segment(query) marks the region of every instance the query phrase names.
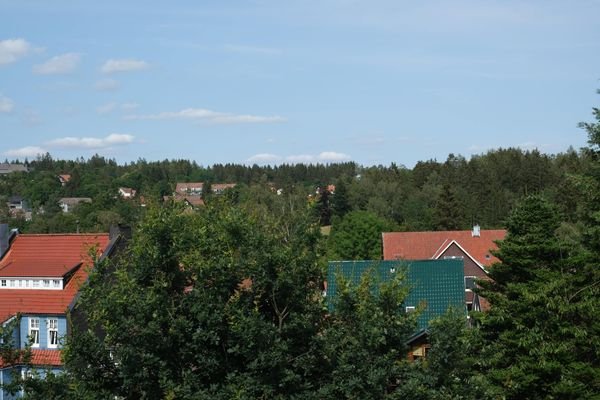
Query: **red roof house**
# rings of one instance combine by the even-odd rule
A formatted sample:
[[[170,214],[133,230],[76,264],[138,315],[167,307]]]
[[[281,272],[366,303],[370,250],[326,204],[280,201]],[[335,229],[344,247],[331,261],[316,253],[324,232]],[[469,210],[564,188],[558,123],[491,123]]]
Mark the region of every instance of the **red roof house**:
[[[464,260],[465,285],[467,289],[466,298],[467,305],[472,304],[473,294],[472,289],[474,285],[474,279],[487,279],[487,269],[498,259],[492,255],[491,251],[497,249],[496,241],[503,240],[506,235],[506,230],[482,230],[476,225],[473,230],[457,231],[402,232],[386,232],[382,234],[383,252],[383,260],[394,260],[398,259],[413,260],[459,258]]]
[[[16,233],[8,234],[4,225],[0,231],[0,310],[0,324],[16,323],[14,334],[15,349],[23,349],[27,346],[31,346],[31,358],[30,365],[7,365],[0,363],[0,378],[7,379],[15,368],[25,375],[28,368],[47,368],[60,371],[62,339],[67,333],[67,320],[66,315],[73,303],[79,290],[86,280],[95,258],[111,253],[119,237],[109,238],[109,234],[20,234]],[[0,388],[0,399],[3,394]]]

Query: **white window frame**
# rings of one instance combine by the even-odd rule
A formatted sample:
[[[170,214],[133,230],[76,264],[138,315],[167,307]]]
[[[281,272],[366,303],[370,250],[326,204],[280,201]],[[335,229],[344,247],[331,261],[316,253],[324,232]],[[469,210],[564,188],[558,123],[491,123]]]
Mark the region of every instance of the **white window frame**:
[[[406,306],[405,308],[405,312],[407,313],[411,313],[416,311],[416,307],[414,306]]]
[[[48,331],[47,339],[48,341],[48,348],[57,348],[59,343],[58,332],[58,319],[56,318],[50,318],[45,322],[47,323]]]
[[[30,317],[29,320],[29,326],[28,335],[30,339],[32,348],[33,347],[37,347],[36,348],[40,346],[40,318],[36,317]],[[33,332],[37,332],[37,336],[35,333]],[[37,343],[36,341],[37,338]]]

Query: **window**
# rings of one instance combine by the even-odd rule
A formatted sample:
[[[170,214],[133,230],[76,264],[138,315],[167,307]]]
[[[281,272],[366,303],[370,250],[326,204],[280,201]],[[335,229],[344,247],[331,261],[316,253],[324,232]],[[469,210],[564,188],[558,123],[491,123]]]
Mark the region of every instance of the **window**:
[[[7,286],[7,282],[4,278],[2,281],[1,279],[1,284],[0,284],[2,287],[6,287]]]
[[[45,288],[50,287],[50,280],[44,279],[43,281],[43,285]]]
[[[48,325],[48,347],[51,348],[56,348],[58,345],[58,320],[56,319],[50,319],[47,321]]]
[[[29,338],[31,342],[32,347],[39,347],[40,341],[40,329],[39,331],[40,322],[39,318],[30,318],[29,321]]]
[[[33,282],[32,286],[35,287],[39,287],[40,285],[40,281],[38,280],[33,280]]]
[[[406,306],[405,309],[406,313],[411,313],[415,311],[416,310],[415,306]]]
[[[10,287],[14,287],[15,285],[15,281],[11,279],[9,282],[10,282]]]
[[[444,256],[444,259],[464,259],[464,256]]]
[[[53,286],[56,287],[60,287],[60,280],[53,280]]]
[[[464,277],[465,283],[465,289],[467,290],[471,290],[476,287],[475,281],[476,277],[474,276],[466,276]]]

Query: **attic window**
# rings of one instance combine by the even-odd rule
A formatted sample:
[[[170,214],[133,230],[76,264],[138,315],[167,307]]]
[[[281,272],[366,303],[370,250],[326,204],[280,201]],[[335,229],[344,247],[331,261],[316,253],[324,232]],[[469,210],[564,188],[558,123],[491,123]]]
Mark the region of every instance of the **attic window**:
[[[489,260],[490,258],[491,260],[491,255],[489,254],[487,254],[486,253],[485,258]]]

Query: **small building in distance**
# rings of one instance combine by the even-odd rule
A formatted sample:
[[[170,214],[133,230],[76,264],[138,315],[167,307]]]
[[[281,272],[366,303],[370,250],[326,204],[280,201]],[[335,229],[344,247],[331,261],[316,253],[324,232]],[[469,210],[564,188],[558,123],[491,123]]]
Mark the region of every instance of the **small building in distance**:
[[[61,186],[65,186],[70,180],[71,179],[71,175],[69,174],[62,174],[57,176],[61,184]]]
[[[61,198],[58,203],[64,213],[68,213],[72,211],[74,207],[82,203],[91,203],[92,199],[88,197],[79,197],[75,198],[67,197],[65,198]]]
[[[1,163],[0,164],[0,175],[3,175],[15,172],[29,172],[29,170],[27,166],[23,164]]]
[[[119,187],[118,192],[120,196],[124,199],[131,199],[135,197],[136,195],[136,190],[131,188],[125,187]]]

